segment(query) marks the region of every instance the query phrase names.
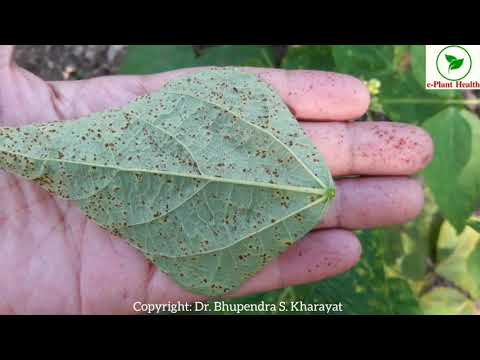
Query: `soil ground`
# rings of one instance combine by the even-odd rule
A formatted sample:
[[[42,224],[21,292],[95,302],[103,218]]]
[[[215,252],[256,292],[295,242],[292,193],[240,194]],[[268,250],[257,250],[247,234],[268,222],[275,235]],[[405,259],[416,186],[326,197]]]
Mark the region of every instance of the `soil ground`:
[[[115,74],[118,70],[120,64],[126,52],[127,45],[18,45],[16,48],[16,60],[18,64],[42,78],[48,80],[82,79],[105,75]]]

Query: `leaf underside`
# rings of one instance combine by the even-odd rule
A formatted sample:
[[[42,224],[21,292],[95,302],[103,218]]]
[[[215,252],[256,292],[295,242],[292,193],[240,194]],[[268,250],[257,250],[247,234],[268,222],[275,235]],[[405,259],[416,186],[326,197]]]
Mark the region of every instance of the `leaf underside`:
[[[331,201],[335,184],[321,156],[276,93],[254,75],[232,68],[216,68],[173,80],[157,92],[138,98],[123,108],[94,114],[76,121],[26,126],[21,128],[0,128],[0,167],[35,182],[48,191],[77,204],[90,219],[140,250],[162,271],[169,274],[179,285],[193,293],[209,295],[219,295],[235,289],[319,223]]]

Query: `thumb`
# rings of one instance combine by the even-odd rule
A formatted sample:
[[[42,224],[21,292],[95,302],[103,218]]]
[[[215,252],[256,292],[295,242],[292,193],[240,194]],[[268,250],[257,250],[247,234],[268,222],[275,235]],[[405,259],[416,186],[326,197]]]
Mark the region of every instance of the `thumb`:
[[[14,49],[15,49],[14,45],[0,45],[0,70],[12,66],[14,63]]]
[[[46,82],[25,70],[15,66],[14,56],[15,50],[15,46],[11,45],[0,45],[0,127],[10,126],[9,127],[26,125],[35,122],[45,122],[58,120],[60,116],[53,101],[54,97],[53,91]]]

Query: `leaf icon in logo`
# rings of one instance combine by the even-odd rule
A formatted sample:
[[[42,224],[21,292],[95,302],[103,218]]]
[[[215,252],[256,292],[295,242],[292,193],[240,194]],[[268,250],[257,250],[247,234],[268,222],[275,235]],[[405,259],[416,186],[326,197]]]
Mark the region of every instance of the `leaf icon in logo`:
[[[458,69],[463,65],[464,59],[457,59],[455,56],[446,54],[445,56],[447,61],[449,62],[449,66],[448,70],[449,72],[452,70]]]
[[[447,61],[451,64],[453,62],[457,60],[459,60],[454,56],[446,54],[445,56]]]
[[[464,59],[459,59],[452,61],[449,66],[449,73],[451,69],[452,70],[458,69],[463,65]]]

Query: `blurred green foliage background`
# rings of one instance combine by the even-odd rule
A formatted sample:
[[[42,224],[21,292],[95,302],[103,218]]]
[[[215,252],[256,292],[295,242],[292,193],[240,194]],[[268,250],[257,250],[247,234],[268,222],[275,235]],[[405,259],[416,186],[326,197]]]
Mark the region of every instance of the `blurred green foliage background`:
[[[472,215],[480,206],[480,121],[476,112],[480,101],[473,93],[451,90],[425,90],[425,46],[387,45],[357,45],[353,46],[303,45],[288,46],[286,53],[279,57],[273,46],[237,45],[223,45],[203,47],[188,45],[130,45],[121,68],[122,74],[151,74],[181,68],[207,65],[277,67],[289,69],[313,69],[351,74],[363,80],[369,88],[372,98],[370,109],[362,121],[382,120],[411,123],[424,128],[431,134],[435,145],[435,157],[429,167],[417,176],[423,179],[426,196],[425,209],[416,220],[402,226],[357,232],[363,247],[362,259],[352,270],[340,276],[317,283],[288,288],[235,300],[230,303],[276,303],[301,300],[305,303],[344,303],[344,311],[340,314],[473,314],[480,313],[480,218]]]

